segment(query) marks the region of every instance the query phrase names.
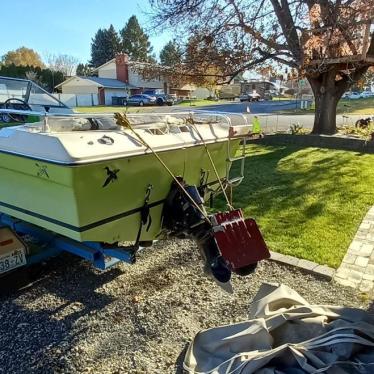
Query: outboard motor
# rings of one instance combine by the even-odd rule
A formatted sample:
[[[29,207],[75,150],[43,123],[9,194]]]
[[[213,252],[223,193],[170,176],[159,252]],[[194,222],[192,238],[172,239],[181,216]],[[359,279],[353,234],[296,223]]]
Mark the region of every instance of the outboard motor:
[[[255,270],[258,261],[270,257],[270,254],[254,220],[250,219],[245,220],[240,210],[236,210],[204,216],[205,211],[203,200],[195,186],[186,185],[182,178],[177,178],[185,191],[174,181],[164,206],[163,217],[163,227],[169,236],[180,238],[190,238],[196,241],[205,263],[205,271],[212,276],[219,282],[225,283],[230,281],[232,272],[245,276],[251,273]]]

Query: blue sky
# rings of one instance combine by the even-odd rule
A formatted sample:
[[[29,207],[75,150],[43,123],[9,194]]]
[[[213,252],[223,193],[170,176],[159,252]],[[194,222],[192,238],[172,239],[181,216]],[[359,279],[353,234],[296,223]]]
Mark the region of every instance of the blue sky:
[[[150,28],[151,26],[147,15],[150,11],[149,0],[15,0],[9,1],[1,0],[1,11],[0,56],[11,50],[24,46],[36,50],[44,60],[48,54],[66,54],[74,56],[82,62],[87,62],[90,58],[90,47],[91,39],[99,28],[107,27],[112,23],[117,30],[123,27],[131,15],[135,14],[150,36],[150,40],[157,54],[165,43],[172,38],[170,31],[157,36]]]

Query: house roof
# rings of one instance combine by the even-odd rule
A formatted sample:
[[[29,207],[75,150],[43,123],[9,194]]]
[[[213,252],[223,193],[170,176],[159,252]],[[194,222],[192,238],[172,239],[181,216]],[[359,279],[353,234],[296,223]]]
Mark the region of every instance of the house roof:
[[[159,66],[161,65],[149,62],[132,60],[128,60],[127,64],[130,65],[155,65]],[[116,62],[116,58],[114,58],[97,67],[92,70],[94,72],[95,72],[112,63],[114,63]]]
[[[78,78],[92,82],[96,84],[97,86],[105,88],[121,88],[134,89],[139,88],[128,83],[123,82],[116,79],[107,78],[103,78],[91,76],[74,76],[69,78],[55,87],[56,88],[57,88],[72,80],[76,78]]]
[[[95,71],[96,71],[107,65],[108,65],[113,62],[115,62],[115,58],[112,59],[97,67],[92,70]]]
[[[94,82],[98,84],[102,87],[107,88],[138,88],[131,84],[120,81],[116,79],[107,78],[93,77],[80,77]]]

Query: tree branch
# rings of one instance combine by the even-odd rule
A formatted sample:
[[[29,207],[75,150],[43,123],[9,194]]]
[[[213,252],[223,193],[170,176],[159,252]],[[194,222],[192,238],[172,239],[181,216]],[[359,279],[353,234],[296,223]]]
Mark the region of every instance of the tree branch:
[[[244,31],[246,33],[250,35],[257,40],[272,49],[277,50],[287,49],[287,46],[278,43],[273,40],[270,40],[265,38],[257,31],[251,26],[246,23],[244,19],[244,14],[241,12],[236,3],[235,0],[229,0],[229,2],[233,7],[238,19],[238,23],[237,26],[241,27]],[[257,10],[256,14],[257,16],[264,2],[264,0],[262,0]],[[252,20],[254,21],[257,19],[255,18]]]
[[[285,38],[288,46],[294,57],[296,61],[300,64],[301,62],[302,51],[297,33],[287,0],[281,0],[282,7],[277,0],[270,0],[274,8],[275,13],[277,17]]]

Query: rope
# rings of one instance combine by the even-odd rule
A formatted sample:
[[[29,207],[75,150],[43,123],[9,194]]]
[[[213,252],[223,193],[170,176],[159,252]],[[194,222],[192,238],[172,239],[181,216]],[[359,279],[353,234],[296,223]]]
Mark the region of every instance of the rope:
[[[133,133],[146,148],[148,148],[161,164],[177,184],[180,188],[185,194],[191,202],[202,215],[206,221],[210,224],[211,223],[207,215],[189,194],[184,187],[177,178],[160,157],[146,141],[134,130],[125,113],[115,113],[114,116],[117,122],[117,124],[133,132]]]
[[[220,187],[224,195],[227,205],[228,206],[230,210],[235,210],[234,209],[228,197],[225,189],[223,185],[220,177],[214,163],[209,150],[206,143],[201,134],[198,130],[194,122],[192,117],[190,117],[190,123],[198,135],[204,146],[211,164],[213,168],[213,170],[216,176],[218,181],[219,181]]]

